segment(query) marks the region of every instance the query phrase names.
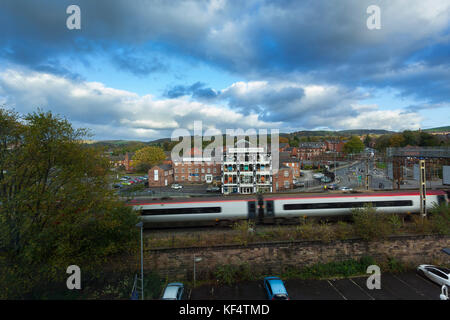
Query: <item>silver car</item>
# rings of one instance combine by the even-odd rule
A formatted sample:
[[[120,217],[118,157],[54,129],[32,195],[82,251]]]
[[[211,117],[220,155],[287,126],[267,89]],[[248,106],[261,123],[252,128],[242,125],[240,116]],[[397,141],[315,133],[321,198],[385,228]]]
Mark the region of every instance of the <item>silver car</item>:
[[[427,278],[433,282],[441,286],[443,285],[450,286],[450,269],[442,267],[439,267],[431,265],[427,265],[423,264],[425,265],[419,265],[417,268],[417,272],[421,275]]]
[[[182,283],[175,282],[177,283],[169,283],[166,287],[164,291],[163,295],[161,299],[164,300],[183,300],[184,286]]]

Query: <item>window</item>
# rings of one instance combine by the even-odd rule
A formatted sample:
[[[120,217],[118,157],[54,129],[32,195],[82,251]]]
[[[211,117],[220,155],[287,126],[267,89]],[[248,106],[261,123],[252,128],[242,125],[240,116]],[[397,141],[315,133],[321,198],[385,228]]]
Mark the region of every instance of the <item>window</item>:
[[[207,168],[207,172],[208,174],[211,173],[211,169],[209,168]]]
[[[211,213],[220,213],[221,211],[221,207],[182,207],[184,208],[154,209],[147,209],[143,210],[142,215],[162,215],[183,214],[190,214]]]
[[[158,173],[159,173],[157,169],[155,169],[154,172],[154,181],[158,181]]]
[[[178,181],[178,176],[175,176],[175,180]]]
[[[213,170],[213,171],[215,174],[217,170],[216,169],[215,167]]]
[[[203,167],[201,170],[201,173],[205,173],[205,169]]]
[[[285,181],[284,183],[284,187],[287,189],[289,189],[290,184],[289,181]]]
[[[395,201],[378,201],[366,202],[362,201],[348,202],[319,203],[307,203],[285,204],[283,207],[284,210],[291,210],[314,209],[331,209],[354,208],[361,208],[365,205],[370,204],[374,207],[392,207],[411,206],[413,205],[411,200],[399,200]]]
[[[284,172],[284,177],[289,177],[289,172],[290,171],[286,170]]]

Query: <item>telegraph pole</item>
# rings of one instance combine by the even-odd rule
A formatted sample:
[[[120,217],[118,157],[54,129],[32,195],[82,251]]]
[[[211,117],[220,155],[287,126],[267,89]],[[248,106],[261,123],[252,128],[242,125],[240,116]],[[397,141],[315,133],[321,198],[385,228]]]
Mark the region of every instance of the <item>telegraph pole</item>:
[[[426,177],[425,164],[425,160],[421,160],[419,161],[420,173],[420,209],[422,218],[425,218],[427,214],[426,209]]]
[[[369,185],[370,187],[369,180],[369,159],[367,155],[366,162],[366,177],[365,182],[366,190],[369,190]]]

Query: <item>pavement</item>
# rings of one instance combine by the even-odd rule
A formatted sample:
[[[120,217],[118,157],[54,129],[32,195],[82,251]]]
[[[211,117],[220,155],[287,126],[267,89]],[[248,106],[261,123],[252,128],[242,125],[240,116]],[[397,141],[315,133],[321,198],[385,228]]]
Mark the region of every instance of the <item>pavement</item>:
[[[441,290],[439,286],[411,271],[399,274],[381,274],[381,289],[368,289],[366,283],[367,277],[357,277],[341,279],[319,280],[307,280],[293,279],[284,281],[286,288],[291,300],[438,300]],[[261,281],[248,281],[240,283],[234,286],[214,286],[208,285],[200,286],[190,291],[188,297],[192,300],[264,300],[266,297],[261,279]]]

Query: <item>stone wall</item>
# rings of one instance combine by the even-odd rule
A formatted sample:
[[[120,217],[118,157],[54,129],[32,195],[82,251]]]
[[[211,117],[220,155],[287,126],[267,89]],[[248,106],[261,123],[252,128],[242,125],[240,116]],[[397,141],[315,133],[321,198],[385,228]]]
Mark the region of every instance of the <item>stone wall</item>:
[[[245,246],[234,245],[203,247],[205,248],[194,247],[188,248],[147,250],[144,254],[144,264],[146,269],[155,271],[162,275],[168,276],[169,281],[178,280],[191,280],[193,273],[194,256],[201,257],[202,261],[196,263],[196,273],[197,279],[207,277],[219,265],[241,265],[247,262],[255,272],[261,272],[277,274],[288,267],[302,267],[320,263],[353,259],[358,259],[363,256],[370,256],[379,261],[388,257],[393,257],[407,264],[438,263],[450,263],[450,257],[440,250],[445,247],[450,247],[450,236],[444,236],[428,235],[426,236],[396,236],[380,241],[368,242],[358,239],[335,241],[328,243],[317,241],[276,242],[249,244]]]

